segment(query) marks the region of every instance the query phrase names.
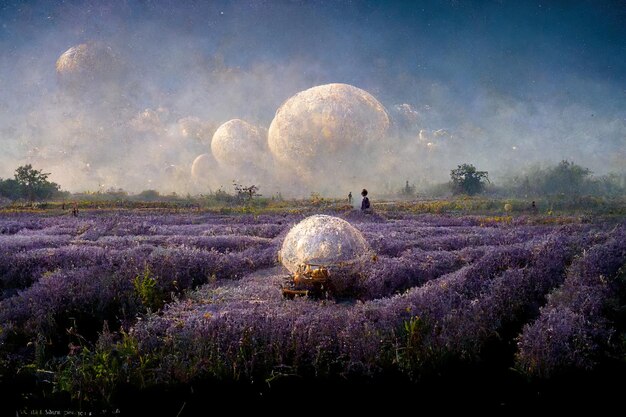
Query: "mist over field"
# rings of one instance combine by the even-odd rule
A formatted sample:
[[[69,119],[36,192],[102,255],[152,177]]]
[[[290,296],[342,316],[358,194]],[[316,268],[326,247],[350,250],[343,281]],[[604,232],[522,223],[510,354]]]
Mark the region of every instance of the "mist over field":
[[[1,415],[196,416],[212,409],[302,410],[347,408],[351,415],[377,407],[406,412],[407,400],[423,408],[504,409],[622,405],[626,354],[626,0],[425,0],[403,1],[339,0],[0,0],[0,369]]]
[[[50,178],[69,191],[123,189],[134,192],[152,188],[163,192],[198,193],[232,188],[232,181],[261,186],[261,193],[300,196],[315,192],[336,196],[365,187],[379,193],[395,191],[407,180],[419,184],[447,181],[451,169],[467,161],[488,172],[493,181],[537,164],[554,164],[566,159],[588,168],[598,175],[626,171],[626,4],[622,1],[541,2],[492,1],[488,2],[444,1],[396,2],[298,1],[258,1],[172,1],[2,2],[0,9],[0,178],[11,177],[16,167],[28,163],[51,174]],[[336,90],[290,105],[288,100],[304,90],[335,83],[353,86],[360,90]],[[225,147],[212,140],[220,125],[237,118],[250,126],[219,136]],[[192,173],[192,164],[202,154],[207,154]],[[279,130],[277,110],[284,109]]]

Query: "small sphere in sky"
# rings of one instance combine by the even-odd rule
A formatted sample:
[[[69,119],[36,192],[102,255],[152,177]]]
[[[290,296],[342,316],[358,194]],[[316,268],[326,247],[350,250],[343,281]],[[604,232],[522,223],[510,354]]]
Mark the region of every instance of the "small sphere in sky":
[[[192,177],[195,181],[202,182],[215,173],[215,168],[216,162],[213,157],[209,154],[200,154],[193,162],[191,168],[191,173]]]
[[[295,273],[300,265],[308,265],[330,266],[342,263],[350,263],[365,255],[369,250],[369,246],[359,230],[343,219],[326,215],[313,215],[303,220],[292,228],[284,239],[280,254],[281,262],[291,273]]]
[[[214,158],[221,164],[227,166],[238,166],[255,165],[259,162],[259,158],[265,153],[265,141],[260,129],[245,121],[238,119],[232,119],[219,127],[214,134],[211,143],[211,148]]]

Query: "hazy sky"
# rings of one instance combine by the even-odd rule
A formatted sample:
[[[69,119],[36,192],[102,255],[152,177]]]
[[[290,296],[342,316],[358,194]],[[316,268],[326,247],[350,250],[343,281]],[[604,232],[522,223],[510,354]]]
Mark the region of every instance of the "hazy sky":
[[[406,178],[417,183],[428,173],[433,180],[445,179],[456,165],[468,161],[497,175],[537,162],[550,163],[569,158],[599,174],[626,170],[626,1],[414,1],[410,2],[360,1],[0,1],[0,177],[9,177],[18,165],[29,162],[48,171],[68,190],[122,187],[133,191],[150,188],[190,190],[190,165],[197,155],[210,151],[210,136],[217,126],[232,118],[242,118],[267,130],[278,107],[293,94],[316,85],[339,82],[353,85],[372,93],[387,109],[394,123],[389,133],[393,156],[379,163],[392,165],[381,184],[401,186]],[[111,62],[94,72],[89,86],[65,83],[54,68],[61,53],[82,42],[107,48]],[[212,187],[230,183],[217,167]],[[181,129],[187,119],[198,133],[185,136]]]

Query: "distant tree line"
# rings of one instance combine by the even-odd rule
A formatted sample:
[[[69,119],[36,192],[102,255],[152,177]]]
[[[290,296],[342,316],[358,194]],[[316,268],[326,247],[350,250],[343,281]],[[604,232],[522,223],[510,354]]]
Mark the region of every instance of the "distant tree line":
[[[575,197],[586,195],[597,196],[606,196],[619,195],[624,193],[623,179],[616,174],[598,177],[594,177],[589,169],[576,164],[567,160],[563,160],[557,165],[545,168],[535,168],[523,177],[517,176],[509,183],[494,188],[494,192],[524,196]],[[484,192],[489,181],[488,171],[480,171],[470,164],[463,164],[452,170],[450,186],[454,194],[476,195]]]
[[[612,174],[601,176],[594,176],[591,170],[564,159],[557,165],[545,168],[535,167],[523,176],[517,176],[509,180],[505,187],[517,195],[532,196],[567,197],[590,196],[616,196],[623,195],[626,191],[625,183],[626,178],[617,174]]]
[[[486,192],[490,194],[523,197],[562,197],[597,196],[610,197],[623,196],[626,192],[626,175],[613,174],[602,176],[593,176],[591,170],[564,159],[556,165],[547,167],[534,167],[524,174],[506,179],[497,185],[490,183],[487,171],[481,171],[471,164],[465,163],[450,171],[450,183],[435,185],[431,191],[424,190],[425,195],[444,196],[450,193],[468,195],[476,195]],[[50,174],[34,168],[29,164],[17,168],[13,178],[0,179],[0,200],[36,202],[73,197],[70,193],[61,191],[60,186],[48,179]],[[165,201],[182,199],[175,193],[166,196],[161,194],[156,190],[145,190],[131,197],[124,189],[111,189],[105,192],[74,194],[74,198],[89,200],[112,200]],[[255,185],[245,186],[234,182],[235,195],[230,194],[220,189],[203,197],[215,203],[240,204],[244,201],[248,203],[262,195],[258,193],[259,187]],[[404,186],[399,190],[398,195],[404,198],[411,198],[421,193],[407,180]],[[190,200],[189,194],[185,199]]]
[[[450,181],[446,184],[432,184],[425,188],[417,189],[406,180],[405,186],[398,191],[397,196],[403,198],[421,195],[433,197],[444,197],[451,193],[455,195],[476,195],[485,193],[492,195],[523,197],[532,197],[573,198],[585,196],[612,197],[624,196],[626,192],[626,174],[610,174],[602,176],[594,176],[591,170],[564,159],[556,165],[545,167],[535,166],[523,174],[501,179],[497,184],[490,182],[488,172],[477,169],[473,164],[465,163],[450,171]]]
[[[10,200],[24,200],[30,202],[43,201],[61,197],[67,194],[61,191],[59,185],[48,180],[50,173],[45,173],[41,170],[34,169],[31,164],[18,167],[15,172],[14,178],[0,179],[0,197]]]

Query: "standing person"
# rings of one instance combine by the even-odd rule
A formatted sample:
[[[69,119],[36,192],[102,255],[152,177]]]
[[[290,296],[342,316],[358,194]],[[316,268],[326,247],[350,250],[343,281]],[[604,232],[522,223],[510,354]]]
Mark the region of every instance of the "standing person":
[[[76,217],[78,216],[78,207],[77,202],[74,201],[73,203],[72,212],[73,216]]]
[[[363,197],[361,205],[361,209],[362,211],[369,210],[370,208],[370,204],[369,200],[367,196],[368,192],[366,189],[363,189],[361,193],[361,194]]]
[[[352,204],[352,195],[351,190],[348,195],[348,202],[351,206]]]

